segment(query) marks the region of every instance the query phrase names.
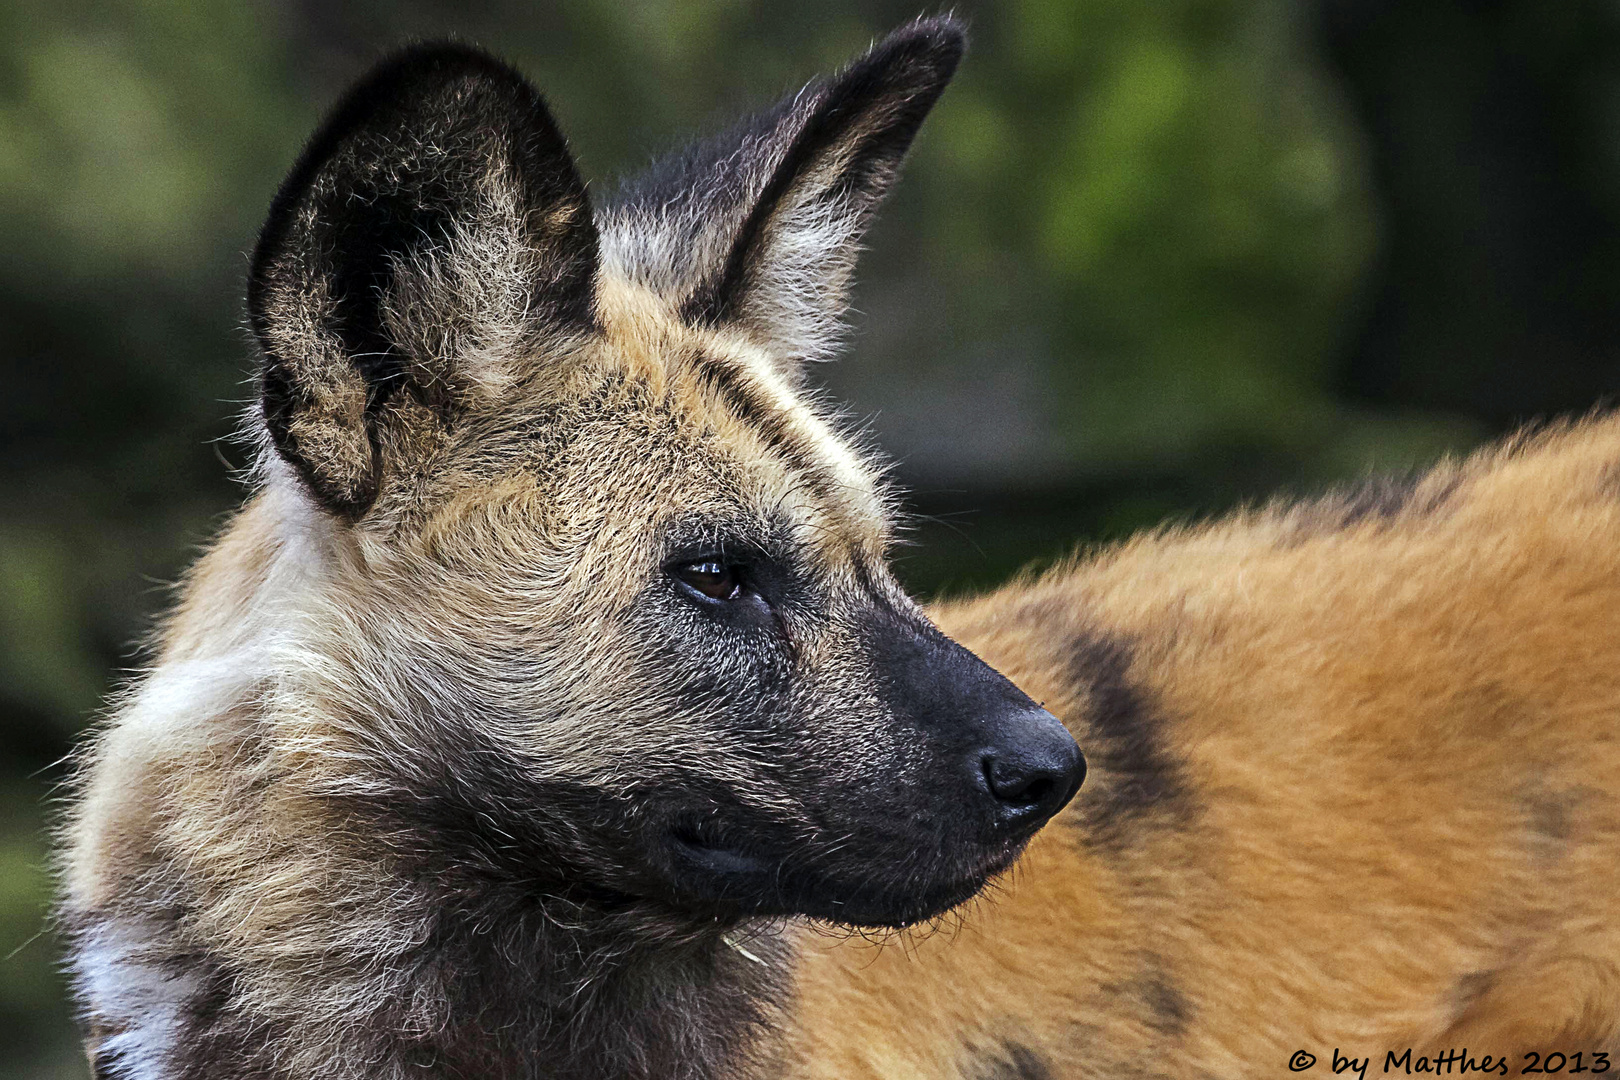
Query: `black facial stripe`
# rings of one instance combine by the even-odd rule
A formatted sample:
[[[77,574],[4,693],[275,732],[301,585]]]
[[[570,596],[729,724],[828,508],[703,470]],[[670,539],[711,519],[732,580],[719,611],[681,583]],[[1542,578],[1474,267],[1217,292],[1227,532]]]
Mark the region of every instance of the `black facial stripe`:
[[[788,417],[779,409],[761,397],[746,375],[730,364],[710,356],[698,358],[694,366],[699,379],[722,400],[734,415],[751,429],[797,473],[802,477],[812,492],[825,506],[834,507],[840,504],[839,483],[815,457]]]
[[[901,615],[888,591],[880,587],[865,555],[857,549],[852,554],[852,566],[857,585],[863,595],[879,610],[897,617]]]

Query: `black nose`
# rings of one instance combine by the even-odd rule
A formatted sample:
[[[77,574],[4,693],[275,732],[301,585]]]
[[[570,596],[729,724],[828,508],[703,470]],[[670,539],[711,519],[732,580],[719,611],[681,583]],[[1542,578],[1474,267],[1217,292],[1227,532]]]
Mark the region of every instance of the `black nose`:
[[[1086,775],[1086,763],[1076,743],[1056,717],[1042,709],[1029,708],[1008,717],[998,732],[997,744],[981,754],[980,766],[986,787],[999,804],[1003,823],[1032,827],[1047,820],[1069,802],[1078,791]]]

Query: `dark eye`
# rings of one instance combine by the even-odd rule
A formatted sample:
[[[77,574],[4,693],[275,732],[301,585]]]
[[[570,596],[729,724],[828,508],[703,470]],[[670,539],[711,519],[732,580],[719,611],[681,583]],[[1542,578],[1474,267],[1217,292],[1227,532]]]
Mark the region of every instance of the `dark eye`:
[[[715,560],[706,559],[673,566],[670,572],[684,585],[710,599],[717,601],[728,601],[738,599],[743,592],[741,568]]]

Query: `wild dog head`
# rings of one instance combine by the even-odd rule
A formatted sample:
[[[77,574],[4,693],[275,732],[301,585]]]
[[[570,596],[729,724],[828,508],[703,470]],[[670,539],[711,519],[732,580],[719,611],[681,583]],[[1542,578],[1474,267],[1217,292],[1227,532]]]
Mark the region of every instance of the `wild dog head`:
[[[801,367],[834,347],[855,250],[918,127],[951,76],[964,46],[956,23],[934,18],[902,29],[850,67],[717,138],[674,156],[595,206],[541,97],[514,71],[483,53],[457,45],[417,47],[388,60],[349,94],[310,143],[277,196],[252,262],[249,316],[264,357],[260,382],[266,481],[312,552],[311,595],[292,680],[305,698],[289,733],[327,796],[366,813],[401,857],[603,905],[710,916],[797,912],[855,924],[899,925],[934,915],[972,896],[1079,787],[1084,761],[1059,722],[930,624],[885,568],[891,511],[879,476],[799,389]]]

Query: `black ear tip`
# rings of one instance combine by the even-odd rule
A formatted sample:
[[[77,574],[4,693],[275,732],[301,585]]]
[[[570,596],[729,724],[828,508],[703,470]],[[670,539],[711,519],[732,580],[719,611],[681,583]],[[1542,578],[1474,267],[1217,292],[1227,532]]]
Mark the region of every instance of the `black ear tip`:
[[[884,45],[895,44],[909,51],[934,55],[954,66],[964,53],[968,43],[968,30],[966,20],[948,12],[933,16],[922,17],[895,31],[885,40]]]
[[[442,39],[410,43],[387,54],[372,67],[371,73],[361,80],[366,82],[390,72],[429,73],[452,76],[459,73],[480,74],[506,78],[521,78],[515,68],[484,49],[453,39]]]
[[[379,63],[385,65],[393,63],[410,63],[481,66],[506,66],[486,50],[453,37],[448,38],[411,40],[389,52]]]
[[[967,30],[965,22],[953,14],[944,14],[921,18],[894,31],[878,43],[856,67],[867,66],[912,74],[899,76],[909,81],[913,78],[942,87],[952,77],[967,47]]]
[[[542,98],[521,71],[483,49],[453,39],[412,43],[383,56],[340,98],[306,149],[306,159],[316,147],[329,148],[359,126],[375,122],[380,115],[398,110],[408,111],[460,84],[470,85],[505,102],[509,108],[543,110]]]
[[[359,111],[367,105],[392,99],[408,88],[450,83],[460,79],[472,79],[498,87],[519,98],[537,96],[528,81],[516,68],[483,49],[455,40],[437,40],[413,43],[387,54],[370,68],[344,97]],[[343,102],[333,112],[344,113]]]
[[[443,96],[448,89],[463,83],[484,91],[470,96],[495,100],[489,116],[515,116],[549,136],[544,143],[562,145],[538,90],[515,68],[483,49],[452,39],[411,43],[384,56],[345,92],[307,142],[275,197],[255,249],[248,288],[250,312],[257,312],[260,300],[258,283],[265,261],[284,245],[294,203],[305,195],[317,175],[343,144],[357,132],[392,121],[403,126],[427,127],[443,117],[444,108],[429,109],[423,103]],[[464,93],[455,108],[466,113],[471,106]]]
[[[968,40],[968,25],[966,20],[948,11],[937,15],[920,17],[907,27],[896,33],[912,33],[931,42],[939,49],[953,52],[959,56],[965,50]]]

